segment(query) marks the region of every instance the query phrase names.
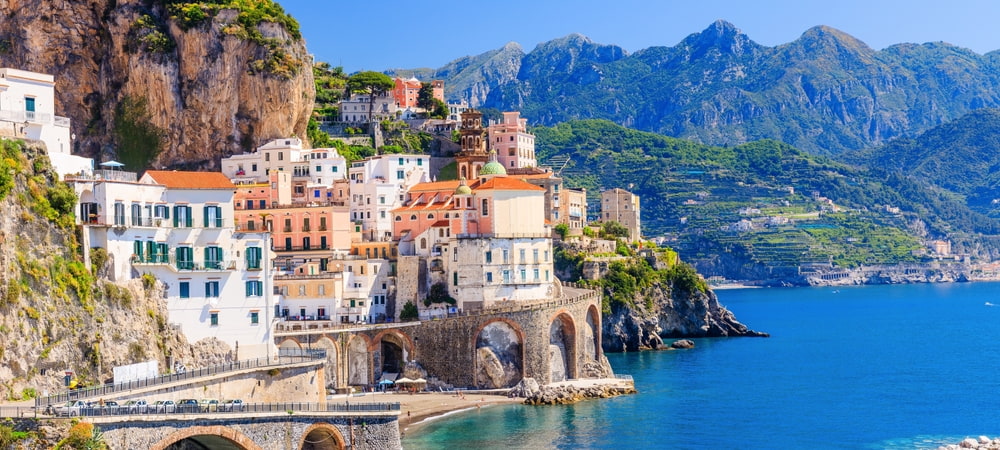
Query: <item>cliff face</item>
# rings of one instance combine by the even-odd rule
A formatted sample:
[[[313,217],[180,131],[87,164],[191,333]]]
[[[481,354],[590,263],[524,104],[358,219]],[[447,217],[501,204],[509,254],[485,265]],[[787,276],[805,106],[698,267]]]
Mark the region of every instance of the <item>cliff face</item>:
[[[251,28],[240,23],[237,10],[222,10],[197,24],[180,24],[159,2],[134,0],[84,0],[71,2],[56,0],[0,0],[0,11],[7,12],[0,21],[0,65],[56,75],[56,113],[72,119],[72,131],[76,137],[74,153],[95,157],[115,157],[130,163],[129,170],[166,167],[215,168],[220,157],[250,149],[272,138],[293,135],[304,136],[314,97],[311,62],[302,40],[280,25],[264,21]]]
[[[644,349],[654,349],[663,344],[662,338],[746,336],[767,336],[767,334],[751,330],[736,320],[734,315],[720,304],[714,292],[672,293],[668,287],[657,284],[645,290],[636,301],[636,306],[631,308],[614,305],[610,314],[605,314],[602,325],[603,338],[602,345],[605,352],[634,351]],[[652,308],[647,308],[647,299],[651,302]]]
[[[35,145],[22,148],[11,141],[0,141],[0,172],[13,175],[9,178],[0,175],[0,283],[0,396],[5,400],[25,399],[48,390],[53,393],[62,385],[64,371],[72,371],[84,384],[93,384],[111,377],[112,367],[154,359],[159,361],[161,370],[167,370],[168,356],[193,368],[222,360],[230,350],[218,341],[189,345],[183,335],[169,323],[160,285],[151,280],[136,281],[126,286],[113,284],[97,278],[78,258],[78,244],[73,234],[72,217],[65,209],[72,209],[75,199],[70,188],[55,180],[55,174],[49,170],[43,148]],[[102,266],[100,258],[95,258],[95,267]]]

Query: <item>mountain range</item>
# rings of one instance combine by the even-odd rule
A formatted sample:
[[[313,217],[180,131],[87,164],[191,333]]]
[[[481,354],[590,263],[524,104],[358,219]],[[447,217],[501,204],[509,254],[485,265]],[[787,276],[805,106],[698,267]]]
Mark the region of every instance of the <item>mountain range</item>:
[[[387,73],[445,80],[448,98],[468,100],[473,107],[520,111],[532,124],[551,125],[574,119],[606,119],[624,126],[714,145],[736,145],[760,139],[777,139],[813,154],[829,155],[879,146],[896,137],[910,137],[983,107],[1000,107],[1000,52],[981,54],[945,43],[899,44],[876,51],[858,39],[828,26],[813,27],[792,42],[772,47],[757,44],[730,23],[721,20],[671,46],[650,47],[630,54],[619,46],[596,43],[578,33],[540,44],[528,53],[515,43],[475,56],[463,57],[436,69],[392,69]]]

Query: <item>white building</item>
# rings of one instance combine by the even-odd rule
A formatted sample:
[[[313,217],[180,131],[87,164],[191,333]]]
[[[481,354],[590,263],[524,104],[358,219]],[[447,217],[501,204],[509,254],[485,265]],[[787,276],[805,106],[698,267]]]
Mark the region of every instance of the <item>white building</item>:
[[[48,154],[55,169],[61,176],[72,173],[89,172],[94,169],[92,159],[72,155],[72,135],[70,131],[71,119],[55,115],[55,81],[53,75],[45,74],[10,68],[0,68],[0,135],[42,141],[46,145]]]
[[[347,173],[346,160],[335,148],[303,149],[301,139],[294,137],[275,139],[258,148],[253,152],[230,156],[221,160],[222,173],[236,184],[268,183],[271,171],[289,173],[293,178],[293,185],[304,192],[309,186],[331,187],[336,180],[344,179]]]
[[[351,220],[362,225],[362,237],[369,241],[390,240],[392,236],[392,210],[401,205],[409,188],[419,183],[429,181],[430,155],[393,154],[375,156],[354,162],[349,170],[350,188],[350,202]]]
[[[370,95],[356,94],[344,99],[339,103],[340,121],[350,123],[363,124],[368,123],[369,117],[369,108],[372,107],[373,111],[373,121],[378,122],[386,120],[394,119],[398,108],[391,91],[375,97],[374,107],[370,103]]]
[[[169,322],[178,324],[190,342],[214,337],[239,350],[239,358],[274,356],[271,327],[270,237],[267,232],[235,232],[233,217],[234,186],[223,174],[206,172],[150,171],[137,181],[133,172],[99,171],[93,175],[70,177],[79,197],[80,222],[83,227],[85,261],[90,261],[90,252],[97,248],[106,249],[108,256],[108,276],[113,280],[127,280],[150,274],[165,284]]]

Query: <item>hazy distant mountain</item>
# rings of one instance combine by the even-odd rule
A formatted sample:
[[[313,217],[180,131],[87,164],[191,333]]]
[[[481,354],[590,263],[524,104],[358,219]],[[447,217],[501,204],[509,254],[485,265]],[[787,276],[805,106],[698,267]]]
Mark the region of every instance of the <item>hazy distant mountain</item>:
[[[597,44],[577,34],[540,44],[527,55],[515,44],[477,56],[461,58],[439,69],[399,70],[395,72],[445,80],[448,97],[469,99],[474,106],[518,110],[534,124],[551,125],[571,119],[602,118],[631,127],[718,145],[734,145],[762,138],[778,139],[813,153],[828,154],[877,146],[895,137],[913,135],[982,107],[1000,107],[1000,56],[996,51],[983,55],[944,43],[899,44],[878,52],[843,32],[822,25],[808,30],[796,41],[773,47],[759,45],[726,21],[717,21],[700,33],[692,34],[674,47],[650,47],[630,55],[618,46]]]

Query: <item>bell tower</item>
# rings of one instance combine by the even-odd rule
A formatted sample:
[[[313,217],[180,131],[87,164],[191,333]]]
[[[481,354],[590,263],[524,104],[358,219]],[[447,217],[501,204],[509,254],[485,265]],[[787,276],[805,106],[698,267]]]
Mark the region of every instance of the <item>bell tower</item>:
[[[484,139],[485,131],[482,125],[482,113],[471,108],[461,114],[460,142],[461,150],[455,157],[459,178],[473,179],[477,177],[482,166],[486,164],[489,158],[486,152],[486,143]]]

